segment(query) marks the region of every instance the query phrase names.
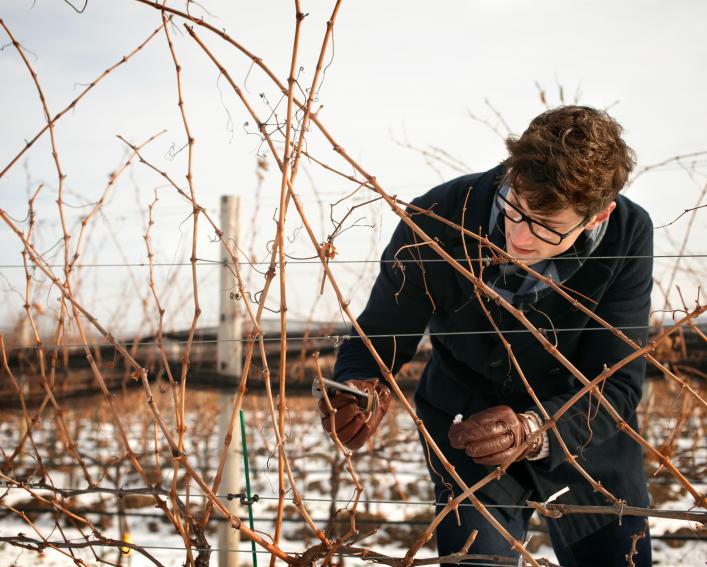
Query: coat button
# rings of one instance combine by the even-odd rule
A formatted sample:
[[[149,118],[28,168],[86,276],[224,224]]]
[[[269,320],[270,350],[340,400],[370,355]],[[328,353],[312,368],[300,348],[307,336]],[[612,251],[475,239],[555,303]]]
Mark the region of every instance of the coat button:
[[[488,365],[493,368],[497,368],[502,364],[502,360],[500,359],[498,359],[493,361]]]

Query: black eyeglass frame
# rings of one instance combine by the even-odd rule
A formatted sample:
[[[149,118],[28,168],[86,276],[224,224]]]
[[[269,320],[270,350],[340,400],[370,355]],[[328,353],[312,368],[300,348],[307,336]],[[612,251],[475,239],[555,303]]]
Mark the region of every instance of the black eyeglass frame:
[[[501,193],[501,187],[496,191],[496,199],[499,205],[500,213],[512,223],[517,224],[524,222],[528,223],[529,229],[534,236],[546,243],[557,246],[561,244],[564,239],[586,224],[591,217],[588,215],[578,224],[566,232],[562,233],[528,216],[516,206],[507,199]],[[551,241],[535,232],[533,225],[539,226],[560,238],[557,242]],[[504,204],[508,206],[520,215],[520,219],[514,220],[507,215]]]

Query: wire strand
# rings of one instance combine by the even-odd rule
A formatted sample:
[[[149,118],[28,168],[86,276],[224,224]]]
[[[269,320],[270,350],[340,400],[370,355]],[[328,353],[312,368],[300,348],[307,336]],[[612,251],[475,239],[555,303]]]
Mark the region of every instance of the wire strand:
[[[552,260],[607,260],[630,259],[652,259],[695,258],[707,258],[707,254],[698,253],[694,254],[630,255],[600,256],[559,256]],[[430,258],[428,259],[413,259],[383,260],[375,259],[329,260],[327,264],[367,264],[448,263],[444,258]],[[150,267],[149,262],[127,262],[125,263],[88,263],[75,265],[74,269],[94,267],[99,268],[146,267]],[[197,258],[196,266],[218,267],[219,265],[232,266],[233,262],[225,262],[221,260],[202,258]],[[165,267],[192,266],[190,261],[182,262],[153,262],[152,267]],[[321,265],[321,261],[317,259],[291,259],[286,261],[286,264]],[[270,266],[270,261],[239,261],[238,266]],[[0,265],[1,269],[21,269],[26,267],[22,264]],[[65,268],[64,264],[45,264],[50,268]],[[456,258],[457,263],[467,262],[468,258]],[[527,261],[541,260],[544,258],[528,258]],[[479,259],[471,258],[471,262],[478,263]]]
[[[76,496],[86,494],[106,493],[116,495],[120,497],[137,494],[144,495],[152,495],[156,493],[164,495],[172,494],[166,489],[158,490],[144,487],[130,488],[111,488],[95,487],[88,489],[75,489],[52,487],[37,483],[23,483],[22,485],[0,481],[0,487],[8,489],[23,489],[30,488],[36,490],[43,490],[61,494],[63,492]],[[424,500],[364,499],[365,504],[373,504],[426,506],[447,505],[447,501]],[[300,502],[348,504],[352,502],[351,498],[337,498],[299,497]],[[519,504],[487,504],[485,507],[505,509],[536,509],[531,506]],[[214,494],[218,499],[239,499],[239,494],[228,493],[224,494]],[[695,508],[687,510],[669,509],[654,509],[654,511],[667,511],[677,513],[695,513]],[[279,501],[279,496],[258,496],[258,501]],[[207,498],[207,495],[198,493],[189,493],[189,498]],[[461,502],[457,506],[474,508],[475,504]],[[176,493],[175,495],[181,498],[187,498],[187,493]],[[80,494],[71,494],[76,492]]]
[[[116,517],[162,519],[165,523],[167,520],[163,514],[131,511],[125,511],[85,510],[81,510],[80,513],[112,518]],[[383,527],[390,526],[428,526],[431,520],[410,519],[406,520],[387,520],[379,518],[357,518],[356,522],[360,525],[367,524]],[[664,541],[707,541],[707,537],[695,533],[691,535],[678,534],[668,535],[657,535],[651,534],[651,540]],[[52,513],[52,510],[39,507],[23,507],[22,512],[41,513]],[[263,524],[271,524],[276,521],[276,517],[253,517],[254,523]],[[548,530],[540,526],[529,526],[527,531],[539,534],[547,534]],[[290,518],[286,517],[281,520],[286,523],[305,523],[304,518],[299,517]],[[321,525],[327,523],[327,519],[313,519],[313,523]],[[213,520],[220,523],[227,523],[227,518],[217,517]]]
[[[205,548],[195,546],[188,548],[194,552],[206,551],[213,552],[226,551],[230,553],[241,553],[250,554],[255,553],[271,555],[269,551],[265,550],[253,550],[251,549],[211,547]],[[504,558],[498,562],[488,563],[483,563],[475,561],[472,556],[469,560],[475,562],[469,563],[462,561],[457,565],[472,565],[476,567],[489,567],[510,566],[516,564],[514,559],[510,562]],[[165,550],[186,551],[187,547],[181,546],[149,545],[139,545],[133,542],[135,546],[145,550]],[[380,559],[381,560],[388,560],[392,557],[371,554],[360,558],[369,561]],[[48,542],[43,546],[45,550],[52,545],[59,547],[73,540],[69,539],[65,541],[60,541]],[[338,557],[359,558],[357,554],[350,554],[334,553],[332,556]],[[289,555],[296,555],[301,554],[303,550],[296,552],[290,552],[284,551]],[[73,538],[76,540],[85,541],[85,538]],[[102,545],[100,541],[96,541],[96,546]],[[119,544],[114,547],[120,547]]]
[[[131,543],[137,547],[146,550],[161,550],[184,551],[188,549],[194,552],[206,551],[213,552],[226,551],[230,553],[239,553],[250,554],[254,553],[272,555],[269,551],[261,549],[256,551],[251,548],[230,548],[212,547],[204,548],[196,546],[188,548],[183,546],[151,545],[140,545],[133,542]],[[488,567],[511,566],[517,564],[515,559],[511,558],[499,558],[499,562],[480,562],[474,559],[472,553],[469,562],[461,561],[456,565],[472,565],[476,567]],[[354,554],[334,553],[334,557],[359,558],[366,561],[381,560],[388,560],[392,557],[372,554],[364,557]],[[702,541],[705,539],[698,536],[691,538],[680,538],[656,536],[651,535],[651,539],[662,540],[668,540],[675,539],[693,541]],[[45,551],[48,546],[55,545],[59,547],[74,540],[83,542],[86,538],[70,538],[64,541],[59,541],[49,542],[44,547]],[[300,554],[305,550],[291,552],[285,551],[288,555],[296,555]],[[530,528],[529,531],[543,531]],[[101,542],[97,541],[95,546],[100,546]],[[114,547],[121,547],[117,543]],[[6,542],[12,545],[14,542]],[[18,538],[18,543],[22,542]]]
[[[485,330],[483,331],[460,331],[409,333],[371,334],[366,335],[369,339],[390,338],[450,336],[483,335],[497,335],[496,330]],[[638,326],[594,327],[555,328],[550,329],[538,328],[541,333],[573,332],[584,331],[588,332],[621,330],[622,331],[652,329],[651,325],[636,325]],[[339,346],[342,341],[355,340],[360,340],[361,336],[350,334],[335,335],[286,335],[287,341],[303,341],[326,340],[332,341],[335,347]],[[134,341],[118,342],[123,346],[152,346],[182,344],[187,344],[188,340],[174,340],[165,335],[162,343],[155,341]],[[192,340],[190,344],[246,343],[260,340],[256,338],[208,339]],[[72,343],[60,345],[59,349],[68,348],[82,348],[113,347],[113,343]],[[30,350],[41,348],[37,345],[5,347],[5,351]],[[529,329],[501,329],[502,334],[517,334],[532,333]],[[263,336],[262,341],[267,342],[280,342],[280,335],[271,337]],[[47,351],[55,351],[54,347],[48,347],[43,345],[40,347]]]

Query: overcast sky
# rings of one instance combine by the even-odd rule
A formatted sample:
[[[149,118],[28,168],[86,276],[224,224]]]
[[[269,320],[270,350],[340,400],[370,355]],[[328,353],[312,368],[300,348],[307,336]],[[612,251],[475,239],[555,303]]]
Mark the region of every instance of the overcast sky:
[[[320,117],[342,146],[391,192],[408,199],[459,173],[450,167],[430,168],[421,155],[398,144],[441,148],[475,171],[488,169],[506,157],[501,137],[471,114],[504,131],[493,106],[513,132],[520,134],[531,118],[543,110],[537,84],[545,91],[549,105],[575,101],[606,108],[624,125],[626,141],[637,151],[640,167],[707,148],[706,2],[485,0],[429,3],[358,0],[342,3],[320,97]],[[75,207],[96,201],[105,188],[108,174],[126,160],[125,146],[115,137],[118,133],[137,143],[164,129],[168,131],[145,149],[145,155],[185,186],[186,161],[185,138],[176,103],[175,72],[162,33],[130,61],[111,74],[57,125],[57,145],[66,180],[67,202]],[[272,162],[261,191],[255,224],[256,157],[264,149],[248,115],[224,79],[176,19],[172,34],[183,71],[183,96],[195,143],[193,172],[199,201],[216,215],[220,194],[242,195],[242,243],[248,243],[254,226],[256,252],[262,260],[273,234],[279,184]],[[4,0],[0,16],[28,52],[53,114],[65,106],[86,84],[136,46],[161,23],[158,12],[133,0],[89,0],[83,14],[56,0]],[[145,262],[145,211],[157,187],[159,196],[154,233],[157,260],[169,263],[189,256],[191,225],[188,206],[152,172],[138,162],[121,175],[85,249],[86,263]],[[293,33],[293,4],[285,1],[218,2],[206,0],[190,9],[247,46],[285,82],[290,61]],[[28,189],[45,183],[38,205],[38,245],[48,251],[60,236],[56,204],[57,178],[46,137],[0,180],[0,206],[19,220],[25,216]],[[43,114],[31,78],[11,45],[0,51],[0,167],[4,167],[43,124]],[[676,164],[644,174],[626,194],[649,210],[656,226],[672,221],[686,208],[695,206],[705,181],[705,155],[692,172]],[[103,267],[86,271],[82,297],[102,317],[125,329],[137,325],[136,307],[126,308],[125,300],[147,294],[147,270]],[[277,90],[249,60],[210,32],[197,28],[197,33],[223,63],[262,116],[285,114]],[[350,220],[362,220],[337,241],[338,259],[375,259],[396,221],[377,204],[357,210]],[[354,187],[312,165],[302,172],[298,187],[321,239],[331,232],[329,204]],[[332,2],[305,2],[298,80],[304,89],[310,82]],[[292,264],[289,306],[293,316],[307,317],[318,286],[319,268]],[[23,271],[4,267],[2,327],[11,325],[22,302],[12,288],[23,291]],[[366,265],[365,278],[374,276],[375,264],[340,266],[337,271],[358,312],[365,301],[367,286],[356,281]],[[668,254],[680,248],[689,215],[656,234],[656,251]],[[216,268],[202,268],[206,323],[216,321],[218,292]],[[21,263],[15,236],[4,227],[0,231],[0,260],[4,266]],[[288,224],[289,252],[299,258],[312,253],[294,215]],[[309,149],[326,162],[349,171],[316,132],[311,131]],[[687,249],[692,253],[705,253],[706,216],[698,213]],[[175,306],[189,304],[173,287],[174,266],[157,273],[160,291],[174,294]],[[699,273],[679,277],[691,296],[704,273],[704,259],[685,259]],[[199,242],[199,257],[219,258],[205,225]],[[335,301],[326,293],[315,310],[320,319],[336,316]],[[348,201],[333,210],[339,219],[355,201]],[[72,221],[89,209],[70,208],[66,213]],[[188,269],[176,278],[188,293]],[[673,264],[657,263],[658,274]],[[182,322],[176,306],[172,324]],[[315,189],[326,204],[318,208]]]

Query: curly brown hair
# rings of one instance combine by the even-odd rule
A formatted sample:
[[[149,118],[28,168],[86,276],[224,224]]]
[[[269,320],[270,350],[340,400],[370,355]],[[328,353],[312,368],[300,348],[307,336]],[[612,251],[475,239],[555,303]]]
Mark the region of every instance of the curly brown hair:
[[[507,138],[506,145],[510,155],[506,162],[510,184],[526,201],[530,209],[547,214],[552,214],[570,207],[582,215],[590,216],[602,210],[614,200],[627,181],[635,162],[635,153],[629,148],[621,137],[623,129],[619,123],[604,111],[585,106],[562,106],[547,111],[534,118],[520,138],[512,137]]]

